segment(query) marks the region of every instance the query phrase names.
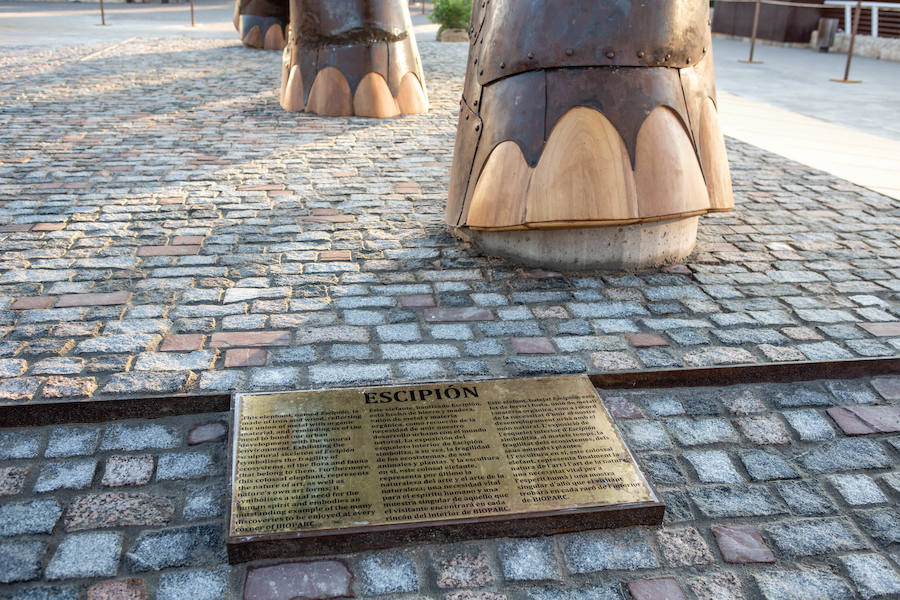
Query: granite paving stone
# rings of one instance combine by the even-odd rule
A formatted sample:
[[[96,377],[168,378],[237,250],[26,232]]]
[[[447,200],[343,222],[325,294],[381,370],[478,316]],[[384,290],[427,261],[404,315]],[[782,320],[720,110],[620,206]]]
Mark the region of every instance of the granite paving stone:
[[[0,564],[4,565],[0,572],[0,582],[5,584],[33,580],[39,578],[43,567],[43,557],[47,548],[47,543],[39,540],[14,540],[10,541],[0,541]]]
[[[608,583],[606,584],[588,584],[577,587],[543,586],[525,589],[522,596],[526,600],[625,600],[618,583]]]
[[[879,544],[886,547],[891,545],[900,543],[900,515],[895,509],[883,508],[884,509],[864,510],[855,511],[854,515],[858,524],[863,531],[870,536]]]
[[[26,467],[11,467],[0,467],[0,497],[16,495],[23,491],[26,479],[30,470]]]
[[[804,469],[816,473],[822,473],[868,469],[888,468],[892,465],[892,461],[888,456],[883,447],[871,440],[865,439],[841,439],[834,442],[824,444],[797,456],[797,460]]]
[[[415,562],[409,554],[396,551],[389,551],[369,554],[360,559],[354,572],[360,577],[363,593],[369,595],[380,595],[392,593],[413,592],[419,589],[419,581]]]
[[[679,529],[663,529],[656,533],[657,542],[667,564],[673,567],[679,567],[693,565],[701,565],[714,563],[715,561],[706,543],[698,531],[693,528],[683,528]]]
[[[883,557],[875,554],[853,554],[842,556],[840,559],[860,594],[864,599],[875,598],[887,598],[893,596],[900,596],[900,576],[894,567]]]
[[[201,452],[188,452],[184,453],[173,453],[161,454],[158,459],[156,473],[156,481],[167,480],[192,479],[212,475],[218,472],[219,467],[214,458],[210,454]]]
[[[135,486],[144,485],[150,482],[154,467],[154,460],[153,455],[145,454],[143,455],[114,455],[109,457],[106,462],[102,478],[102,485],[108,487]]]
[[[806,516],[815,516],[835,513],[835,508],[828,498],[816,484],[805,481],[777,481],[775,486],[779,494],[794,514]]]
[[[737,434],[729,421],[721,418],[675,418],[666,421],[666,427],[682,446],[694,446],[738,441]]]
[[[692,487],[688,492],[691,499],[701,513],[710,518],[763,516],[777,515],[786,513],[786,507],[769,493],[767,489],[759,486],[738,485],[724,486]]]
[[[444,589],[485,587],[494,583],[494,579],[487,556],[483,551],[471,550],[466,550],[459,552],[450,552],[435,559],[436,584],[438,588]]]
[[[133,578],[119,580],[107,581],[96,584],[89,588],[87,594],[87,600],[145,600],[149,597],[146,584],[142,579]]]
[[[227,597],[228,581],[228,569],[194,569],[190,570],[173,571],[164,573],[160,576],[156,598],[158,600],[181,600],[188,598],[195,600],[219,600]]]
[[[152,423],[126,424],[112,424],[106,427],[100,447],[101,450],[110,450],[133,451],[142,450],[150,448],[160,448],[164,449],[176,447],[180,442],[178,432],[173,426]]]
[[[46,568],[46,576],[48,580],[67,579],[83,577],[114,576],[118,569],[122,544],[122,534],[110,532],[74,534],[63,539]]]
[[[818,411],[811,409],[802,410],[784,411],[784,417],[797,434],[802,441],[821,441],[833,439],[835,436],[834,430],[828,422]]]
[[[67,509],[64,521],[67,531],[75,531],[92,529],[143,525],[150,526],[158,526],[168,524],[174,513],[174,504],[171,499],[140,492],[110,492],[106,493],[89,494],[76,498]]]
[[[640,530],[635,528],[574,534],[559,537],[559,542],[566,566],[570,572],[578,574],[609,570],[632,570],[655,568],[658,564],[655,554]]]
[[[685,451],[682,456],[689,462],[694,469],[701,483],[739,483],[744,481],[740,474],[736,471],[727,453],[723,451]]]
[[[85,460],[47,463],[41,469],[34,487],[34,491],[39,493],[55,491],[61,489],[80,489],[89,487],[93,478],[97,465],[96,460]]]
[[[779,453],[760,450],[746,450],[739,452],[740,459],[751,478],[755,481],[764,481],[780,479],[792,479],[800,477],[798,471]]]
[[[510,539],[501,541],[497,547],[504,579],[511,581],[530,581],[557,580],[561,577],[553,542],[550,538],[527,538],[525,539]]]
[[[243,595],[248,600],[291,600],[295,598],[319,599],[349,597],[353,596],[352,586],[353,576],[343,562],[334,560],[308,562],[289,562],[268,566],[252,567],[248,570]]]
[[[53,529],[62,514],[62,508],[56,499],[41,499],[0,505],[0,537],[6,537],[30,534],[50,533]]]
[[[217,527],[200,526],[196,527],[169,529],[161,532],[145,532],[140,534],[124,555],[125,562],[130,570],[135,573],[160,570],[166,568],[200,566],[207,564],[215,564],[221,557],[222,537]]]
[[[781,555],[790,558],[795,558],[803,556],[820,555],[843,551],[864,549],[865,545],[858,536],[845,521],[838,519],[815,519],[809,520],[784,521],[763,525],[762,529],[773,542]]]
[[[698,600],[744,600],[744,596],[741,581],[734,573],[728,572],[715,572],[711,574],[699,577],[695,577],[688,580],[688,585]]]
[[[854,506],[869,504],[878,504],[887,502],[887,498],[872,478],[866,475],[851,474],[829,475],[828,478],[829,481],[847,503]]]
[[[38,456],[41,440],[41,436],[39,432],[25,429],[11,430],[0,431],[0,460],[33,458]]]
[[[756,583],[765,600],[851,600],[855,594],[845,581],[827,570],[819,569],[800,571],[768,571],[753,575]]]

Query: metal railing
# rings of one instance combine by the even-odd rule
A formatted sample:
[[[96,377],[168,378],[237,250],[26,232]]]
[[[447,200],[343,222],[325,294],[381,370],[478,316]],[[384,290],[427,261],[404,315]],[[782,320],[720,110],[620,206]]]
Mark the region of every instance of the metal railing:
[[[740,62],[751,64],[758,64],[762,61],[753,60],[758,31],[760,8],[762,4],[784,6],[795,8],[806,8],[844,10],[845,25],[850,23],[851,35],[847,55],[847,59],[843,78],[839,79],[835,78],[831,81],[847,83],[856,83],[860,81],[849,79],[850,69],[855,41],[861,19],[862,10],[864,6],[872,10],[872,26],[873,36],[877,37],[878,29],[878,9],[900,11],[900,4],[895,3],[854,0],[825,0],[825,4],[790,2],[782,0],[715,0],[719,2],[744,3],[755,2],[755,7],[751,38],[751,45],[748,59]],[[851,14],[851,8],[855,6],[855,11]]]

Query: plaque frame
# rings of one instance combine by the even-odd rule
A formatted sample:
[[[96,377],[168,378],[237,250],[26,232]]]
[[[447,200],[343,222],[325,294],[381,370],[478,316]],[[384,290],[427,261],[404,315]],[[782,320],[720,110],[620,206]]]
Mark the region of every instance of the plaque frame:
[[[231,535],[233,502],[241,401],[244,396],[258,396],[298,392],[307,393],[362,389],[360,385],[281,392],[249,392],[231,394],[231,423],[228,442],[231,454],[228,464],[229,500],[226,511],[226,546],[228,563],[235,564],[257,560],[324,556],[390,548],[419,543],[448,543],[495,537],[531,537],[560,534],[595,529],[604,529],[642,525],[654,526],[662,524],[665,508],[659,494],[636,460],[618,426],[603,407],[615,432],[621,440],[625,451],[654,500],[596,506],[580,506],[546,510],[421,521],[353,526],[340,528],[245,535]],[[408,387],[526,380],[568,377],[590,379],[585,375],[493,379],[468,382],[450,381],[408,382]],[[363,387],[373,391],[398,388],[398,385],[381,385]],[[599,395],[596,387],[591,383],[592,390]]]

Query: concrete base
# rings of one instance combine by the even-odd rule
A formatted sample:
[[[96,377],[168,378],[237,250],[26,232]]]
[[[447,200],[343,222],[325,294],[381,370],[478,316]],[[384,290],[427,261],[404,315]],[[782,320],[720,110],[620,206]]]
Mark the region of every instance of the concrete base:
[[[698,223],[698,217],[623,226],[544,230],[483,231],[461,228],[455,230],[458,235],[475,243],[485,254],[502,257],[523,265],[563,271],[604,270],[639,270],[681,260],[687,257],[695,246]]]

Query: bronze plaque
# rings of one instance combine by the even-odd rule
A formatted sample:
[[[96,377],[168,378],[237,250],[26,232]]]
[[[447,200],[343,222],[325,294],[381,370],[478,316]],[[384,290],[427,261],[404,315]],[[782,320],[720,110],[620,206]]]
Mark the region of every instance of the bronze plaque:
[[[636,521],[618,514],[607,523],[581,519],[591,527],[661,521],[662,507],[609,418],[593,385],[586,376],[578,376],[238,395],[235,402],[229,549],[234,558],[244,556],[232,546],[250,542],[295,538],[291,553],[306,553],[341,549],[335,541],[367,532],[370,547],[388,545],[390,540],[436,539],[421,530],[465,524],[463,536],[496,531],[515,536],[516,528],[496,529],[497,521],[516,521],[522,531],[534,531],[521,523],[524,518],[566,517],[615,507],[654,508]],[[562,528],[546,520],[540,532]],[[330,537],[331,543],[313,544],[315,537]],[[390,536],[389,531],[404,531],[402,536]]]

